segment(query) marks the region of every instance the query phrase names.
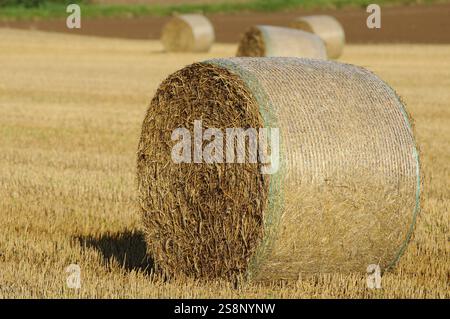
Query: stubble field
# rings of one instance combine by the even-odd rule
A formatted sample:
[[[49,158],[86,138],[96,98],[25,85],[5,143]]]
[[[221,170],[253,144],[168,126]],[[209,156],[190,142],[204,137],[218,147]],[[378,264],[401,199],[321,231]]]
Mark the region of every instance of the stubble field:
[[[0,29],[0,298],[72,298],[158,298],[162,297],[205,298],[343,298],[449,298],[450,254],[449,230],[450,226],[450,45],[348,45],[341,60],[368,68],[392,85],[403,98],[414,118],[425,178],[422,206],[413,238],[397,268],[383,276],[381,290],[368,290],[364,274],[331,274],[301,279],[296,283],[245,284],[237,288],[226,282],[198,282],[183,280],[164,281],[152,275],[150,257],[146,256],[140,225],[140,218],[135,205],[135,155],[141,124],[148,104],[159,83],[172,72],[187,64],[213,57],[234,56],[236,45],[216,44],[209,54],[165,54],[157,41],[103,39],[8,29]],[[73,290],[66,286],[66,266],[77,263],[81,268],[81,289]]]

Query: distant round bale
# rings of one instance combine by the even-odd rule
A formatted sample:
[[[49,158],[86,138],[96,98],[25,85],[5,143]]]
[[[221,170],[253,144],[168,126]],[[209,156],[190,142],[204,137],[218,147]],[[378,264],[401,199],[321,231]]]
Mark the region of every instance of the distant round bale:
[[[239,44],[237,54],[238,57],[299,57],[323,59],[327,59],[325,44],[318,36],[298,30],[287,28],[272,26],[258,25],[250,28],[244,33]]]
[[[163,81],[151,102],[144,120],[137,155],[138,195],[148,249],[159,269],[167,275],[207,279],[216,278],[245,278],[256,281],[297,280],[299,276],[321,273],[365,273],[368,266],[376,263],[383,271],[395,265],[402,254],[411,235],[419,207],[420,183],[419,160],[412,129],[404,106],[394,90],[374,74],[360,67],[331,61],[297,58],[231,58],[215,59],[190,65],[176,72]],[[248,143],[245,161],[229,161],[228,154]],[[259,132],[258,148],[259,160],[254,163],[249,160],[256,151],[250,147],[250,137]],[[185,159],[180,163],[174,160],[179,153],[179,143],[185,144]],[[234,139],[229,128],[246,130],[243,137]],[[209,151],[218,157],[208,163],[204,160]],[[261,154],[270,154],[270,161],[265,161]]]
[[[291,27],[313,33],[317,35],[325,42],[327,51],[328,57],[334,59],[338,58],[342,53],[345,42],[345,33],[343,28],[341,25],[334,17],[326,15],[317,15],[315,16],[306,16],[298,18],[290,24]]]
[[[161,37],[161,40],[166,51],[173,52],[207,52],[213,44],[215,38],[214,29],[210,21],[205,16],[198,14],[187,14],[183,15],[176,15],[164,26]]]

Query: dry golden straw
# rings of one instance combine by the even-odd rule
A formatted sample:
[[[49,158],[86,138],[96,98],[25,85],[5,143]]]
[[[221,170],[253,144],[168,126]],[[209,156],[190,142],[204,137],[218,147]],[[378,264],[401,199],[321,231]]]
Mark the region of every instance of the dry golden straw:
[[[216,59],[190,65],[169,76],[159,87],[146,114],[137,154],[137,170],[139,199],[149,251],[162,271],[169,275],[203,278],[233,278],[242,276],[257,281],[296,279],[303,274],[344,272],[365,272],[369,264],[378,264],[384,270],[394,265],[402,253],[410,237],[418,209],[420,186],[418,154],[405,108],[394,91],[374,74],[360,67],[329,61],[285,57],[281,58],[244,58]],[[178,142],[171,139],[173,129],[185,127],[193,134],[193,122],[202,119],[204,128],[252,128],[271,127],[280,129],[280,169],[273,175],[261,175],[261,164],[174,163],[171,157],[172,147]]]
[[[175,16],[164,26],[161,37],[162,42],[166,51],[173,52],[205,52],[209,50],[215,40],[214,29],[210,21],[205,16],[198,14],[186,14],[184,15],[179,15]]]
[[[286,57],[299,57],[323,59],[327,59],[325,45],[319,37],[310,33],[288,28],[258,25],[250,28],[244,33],[239,44],[238,50],[236,55],[242,57],[269,57],[273,56]]]
[[[341,25],[334,17],[325,15],[317,15],[315,16],[307,16],[298,18],[290,24],[291,27],[313,33],[319,36],[325,42],[327,51],[328,57],[334,59],[338,58],[342,53],[345,42],[345,33],[343,28]]]

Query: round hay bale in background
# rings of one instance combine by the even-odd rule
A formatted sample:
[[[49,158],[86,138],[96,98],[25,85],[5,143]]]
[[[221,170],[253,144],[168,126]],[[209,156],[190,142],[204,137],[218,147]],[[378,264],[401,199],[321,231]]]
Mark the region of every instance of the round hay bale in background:
[[[318,15],[316,16],[307,16],[298,18],[290,24],[291,27],[313,33],[319,36],[325,42],[327,50],[328,57],[334,59],[339,57],[342,53],[345,42],[345,33],[343,28],[341,25],[334,17],[325,15]]]
[[[213,43],[215,38],[214,29],[210,21],[205,16],[198,14],[186,14],[184,15],[175,15],[164,27],[162,33],[161,40],[166,51],[173,52],[205,52],[209,50]]]
[[[260,26],[252,27],[244,33],[238,46],[237,56],[256,57],[299,57],[323,59],[327,58],[324,42],[316,35],[298,30],[287,28],[271,26]]]
[[[253,280],[297,279],[300,274],[365,271],[370,264],[377,264],[384,270],[394,265],[404,250],[411,235],[419,205],[420,182],[418,154],[406,111],[397,94],[377,76],[361,67],[329,61],[295,58],[233,58],[210,60],[185,67],[168,77],[158,88],[144,119],[137,155],[138,194],[148,248],[158,266],[167,274],[204,278],[233,278],[244,275]],[[213,136],[226,146],[227,128],[266,128],[279,129],[279,169],[264,175],[262,161],[238,163],[232,161],[207,163],[200,160],[213,138],[200,135],[210,128],[224,133]],[[172,140],[174,129],[181,129],[191,138],[185,149],[190,157],[182,163],[173,162],[172,152],[181,140]],[[270,142],[271,166],[276,164],[276,142]],[[199,138],[194,131],[196,120],[202,120]],[[203,146],[203,152],[192,147],[195,141]],[[216,153],[225,157],[227,149]]]

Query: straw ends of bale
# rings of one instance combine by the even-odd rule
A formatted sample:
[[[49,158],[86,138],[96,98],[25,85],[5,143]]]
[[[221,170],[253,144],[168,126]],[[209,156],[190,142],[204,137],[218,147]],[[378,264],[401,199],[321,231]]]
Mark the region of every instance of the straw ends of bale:
[[[318,36],[299,30],[273,26],[258,25],[249,28],[243,35],[238,46],[237,57],[269,57],[273,56],[286,57],[299,57],[323,59],[327,59],[325,46],[323,42]]]
[[[171,18],[171,19],[164,27],[162,31],[161,40],[166,51],[171,52],[207,52],[213,44],[215,37],[213,25],[211,23],[205,16],[198,14],[187,14],[183,15],[177,15]]]
[[[352,65],[313,59],[271,57],[216,59],[188,66],[172,74],[161,84],[152,100],[143,124],[137,155],[138,196],[149,251],[159,268],[166,274],[206,279],[242,276],[255,281],[266,281],[282,279],[298,279],[299,274],[365,272],[369,264],[378,264],[384,271],[396,263],[409,239],[417,211],[420,188],[418,156],[412,131],[402,103],[394,91],[373,73]],[[175,163],[172,159],[172,131],[183,127],[194,137],[194,120],[202,119],[203,129],[214,128],[224,131],[228,128],[278,128],[280,137],[279,158],[280,168],[274,175],[261,174],[261,163]]]
[[[317,15],[313,16],[308,16],[300,17],[293,21],[290,25],[290,27],[302,30],[313,33],[319,36],[325,43],[328,57],[334,59],[339,57],[342,53],[345,42],[345,34],[344,30],[342,26],[334,17],[326,15]]]

